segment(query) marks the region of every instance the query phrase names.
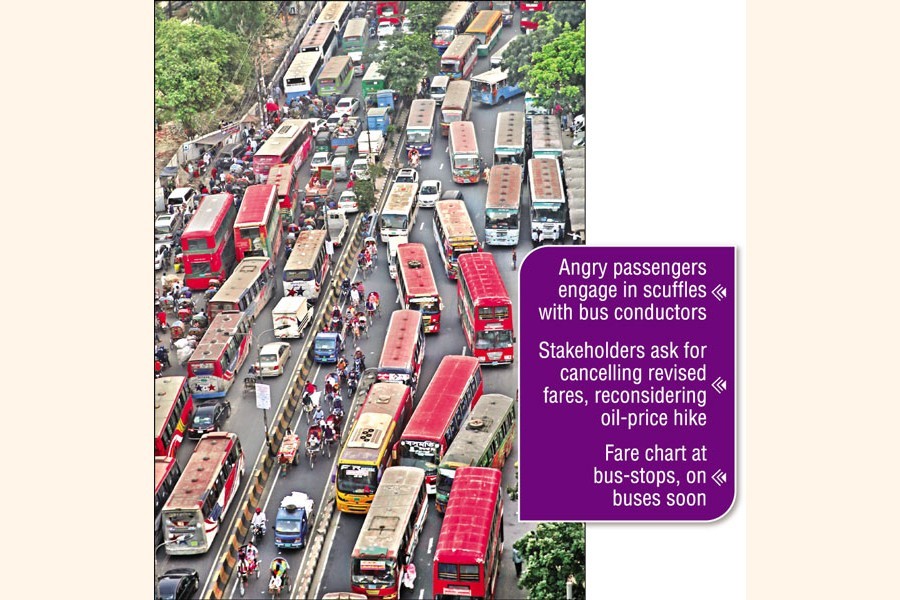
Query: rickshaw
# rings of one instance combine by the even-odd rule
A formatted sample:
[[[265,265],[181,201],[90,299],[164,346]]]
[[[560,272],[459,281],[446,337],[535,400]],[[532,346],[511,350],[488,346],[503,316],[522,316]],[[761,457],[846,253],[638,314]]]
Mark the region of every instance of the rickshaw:
[[[282,590],[290,593],[291,587],[289,572],[290,568],[288,563],[284,558],[276,557],[270,565],[270,571],[271,575],[268,588],[273,598],[280,597]]]
[[[251,544],[240,545],[238,556],[238,579],[239,593],[243,596],[251,573],[255,572],[257,579],[261,576],[258,561],[258,550]]]
[[[177,309],[177,317],[179,321],[182,321],[182,323],[189,323],[193,315],[193,309],[183,306]]]
[[[289,466],[297,464],[297,452],[300,447],[300,439],[299,435],[293,433],[288,430],[283,439],[278,454],[278,462],[281,467],[281,474],[286,476]]]
[[[170,337],[173,342],[184,337],[185,333],[184,321],[178,320],[170,325],[169,329]]]
[[[313,469],[316,458],[322,449],[322,428],[317,424],[309,426],[306,443],[306,452],[310,462],[310,468]]]
[[[317,391],[311,394],[305,393],[304,394],[302,399],[303,409],[306,415],[308,425],[309,424],[316,409],[320,408],[320,398],[321,392]]]

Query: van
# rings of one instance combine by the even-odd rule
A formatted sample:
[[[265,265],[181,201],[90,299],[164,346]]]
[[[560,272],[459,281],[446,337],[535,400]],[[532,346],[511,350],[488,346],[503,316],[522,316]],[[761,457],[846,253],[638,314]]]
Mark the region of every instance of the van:
[[[193,211],[196,209],[197,199],[197,193],[193,188],[187,187],[177,188],[169,195],[167,201],[167,208],[171,206],[177,209],[181,208]]]
[[[161,242],[169,242],[173,240],[176,234],[180,233],[184,226],[184,215],[180,211],[176,211],[172,214],[164,214],[160,215],[156,218],[154,228],[155,240]]]
[[[446,91],[450,81],[449,76],[443,75],[438,75],[432,79],[429,90],[430,98],[434,100],[439,105],[441,104],[446,94]]]
[[[284,296],[277,304],[272,311],[273,327],[273,332],[276,338],[282,339],[289,338],[294,339],[302,337],[304,330],[309,326],[313,312],[309,310],[307,299],[301,296]]]

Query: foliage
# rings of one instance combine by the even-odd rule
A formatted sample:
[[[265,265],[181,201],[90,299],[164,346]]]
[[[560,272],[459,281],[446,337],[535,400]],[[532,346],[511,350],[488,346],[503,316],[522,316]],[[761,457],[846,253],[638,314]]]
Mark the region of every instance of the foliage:
[[[539,27],[532,34],[516,36],[504,52],[500,67],[508,73],[510,84],[518,84],[526,82],[527,73],[531,66],[532,55],[556,37],[562,27],[551,15],[545,12],[538,12],[534,19],[539,23]]]
[[[430,36],[422,32],[405,35],[398,32],[391,36],[385,48],[381,52],[377,50],[367,53],[365,61],[367,65],[374,61],[379,62],[379,71],[386,79],[390,88],[395,90],[403,97],[410,99],[416,94],[420,81],[434,69],[439,57],[436,49],[432,46]]]
[[[407,21],[413,33],[424,33],[430,37],[439,21],[449,8],[451,2],[447,1],[435,1],[433,2],[410,2],[407,15]]]
[[[364,214],[369,212],[375,205],[375,200],[374,180],[357,180],[353,186],[352,190],[356,195],[360,210]]]
[[[568,23],[573,30],[577,28],[585,19],[585,2],[554,2],[550,11],[554,18],[561,23]]]
[[[270,1],[253,2],[249,1],[199,1],[192,4],[191,15],[200,23],[233,33],[246,40],[251,40],[254,45],[258,44],[262,39],[273,35],[278,25],[277,14],[277,3]]]
[[[571,30],[565,24],[562,33],[531,56],[532,65],[527,72],[524,89],[539,97],[543,106],[551,107],[557,104],[575,113],[583,112],[585,97],[585,24],[583,20],[576,30]]]
[[[156,107],[161,121],[174,119],[190,132],[198,125],[198,115],[216,108],[227,98],[241,96],[241,85],[247,82],[251,74],[249,62],[240,60],[247,52],[246,44],[236,35],[213,27],[194,24],[184,24],[174,18],[157,22],[155,30],[155,87]]]
[[[553,523],[541,523],[533,530],[513,544],[524,560],[522,577],[519,581],[521,585],[529,590],[528,597],[534,600],[557,600],[566,597],[566,581],[570,576],[574,578],[573,594],[575,599],[585,599],[585,529],[582,523]]]

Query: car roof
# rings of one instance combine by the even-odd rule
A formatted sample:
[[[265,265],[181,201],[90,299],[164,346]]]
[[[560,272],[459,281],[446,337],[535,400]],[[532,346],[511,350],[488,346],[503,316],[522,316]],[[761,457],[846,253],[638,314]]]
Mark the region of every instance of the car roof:
[[[271,342],[266,344],[261,348],[260,352],[267,350],[274,350],[279,348],[283,346],[289,346],[289,344],[285,342]]]
[[[426,179],[428,180],[423,180],[422,183],[423,186],[429,184],[440,184],[440,180],[434,179]]]

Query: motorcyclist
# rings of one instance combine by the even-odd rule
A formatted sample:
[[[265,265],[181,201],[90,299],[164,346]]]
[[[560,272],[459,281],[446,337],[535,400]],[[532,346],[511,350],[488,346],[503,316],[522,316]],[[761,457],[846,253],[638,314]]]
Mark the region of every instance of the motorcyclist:
[[[251,521],[251,527],[258,528],[260,533],[258,534],[261,536],[265,535],[267,524],[266,517],[260,506],[255,509],[255,513]]]
[[[349,279],[344,279],[342,283],[341,284],[341,294],[342,298],[346,296],[349,293],[351,285]]]
[[[324,412],[321,407],[320,405],[318,408],[317,406],[313,415],[313,421],[318,422],[324,420],[325,414],[324,416]]]
[[[365,358],[363,353],[361,349],[357,346],[355,350],[354,356],[355,366],[356,370],[361,371],[365,370]]]
[[[320,423],[320,427],[322,427],[324,441],[329,443],[333,441],[335,437],[335,433],[333,428],[330,423],[325,422],[323,419]]]

